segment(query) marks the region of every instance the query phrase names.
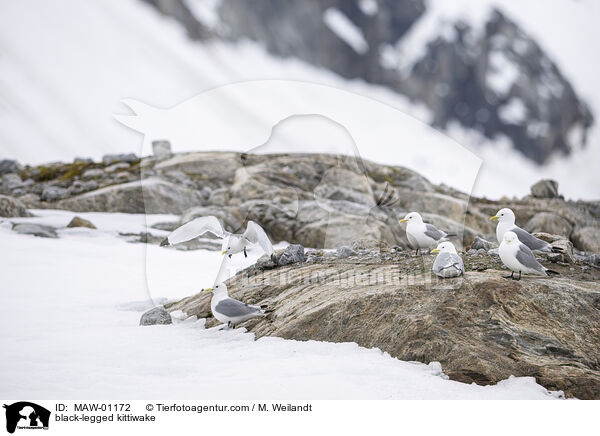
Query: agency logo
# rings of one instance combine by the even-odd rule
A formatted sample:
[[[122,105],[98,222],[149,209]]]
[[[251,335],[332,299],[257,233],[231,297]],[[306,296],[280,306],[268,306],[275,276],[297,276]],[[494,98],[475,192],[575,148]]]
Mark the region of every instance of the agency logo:
[[[45,408],[34,403],[23,401],[3,406],[6,410],[6,430],[10,433],[14,433],[16,429],[48,429],[51,412]]]

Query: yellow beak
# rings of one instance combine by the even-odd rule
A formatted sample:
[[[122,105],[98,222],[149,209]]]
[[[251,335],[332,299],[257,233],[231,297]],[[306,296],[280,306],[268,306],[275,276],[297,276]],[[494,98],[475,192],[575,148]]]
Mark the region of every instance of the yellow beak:
[[[407,220],[405,219],[403,219],[399,221],[400,223],[407,222]]]
[[[208,288],[203,290],[204,292],[208,292],[213,291],[213,288]]]
[[[431,253],[437,253],[440,251],[438,249],[435,249],[431,250]]]
[[[491,218],[490,216],[490,220],[495,220],[500,219],[496,216],[492,216]]]
[[[222,255],[225,255],[227,252],[226,251],[222,251]]]

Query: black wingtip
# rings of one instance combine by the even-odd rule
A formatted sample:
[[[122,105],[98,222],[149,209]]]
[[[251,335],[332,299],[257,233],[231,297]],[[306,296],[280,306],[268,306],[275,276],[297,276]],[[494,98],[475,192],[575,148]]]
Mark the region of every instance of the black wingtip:
[[[560,275],[560,273],[559,272],[548,269],[546,271],[547,274],[552,275]]]
[[[564,249],[560,247],[558,247],[552,246],[552,249],[551,249],[553,253],[563,253],[564,251]]]
[[[168,239],[169,238],[167,238],[162,241],[161,241],[160,245],[161,247],[164,246],[168,246],[170,245]]]

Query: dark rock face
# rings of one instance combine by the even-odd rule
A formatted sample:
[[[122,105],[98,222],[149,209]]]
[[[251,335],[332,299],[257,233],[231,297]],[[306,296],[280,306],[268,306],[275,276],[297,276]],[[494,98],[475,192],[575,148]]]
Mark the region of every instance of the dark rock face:
[[[165,325],[172,324],[172,319],[170,314],[162,307],[156,307],[146,312],[141,316],[140,323],[141,326],[158,325]]]
[[[480,249],[463,256],[466,272],[462,278],[438,279],[430,273],[435,256],[416,257],[382,248],[363,251],[357,256],[339,260],[334,253],[310,252],[306,262],[277,268],[261,269],[255,266],[239,273],[227,282],[230,295],[251,304],[267,305],[274,312],[266,319],[249,321],[244,325],[259,337],[267,335],[291,339],[342,342],[352,341],[366,347],[377,347],[400,359],[424,362],[440,361],[444,372],[452,379],[468,383],[491,384],[512,376],[534,376],[539,383],[551,390],[563,390],[567,396],[585,399],[600,399],[600,331],[597,327],[600,322],[600,271],[578,264],[572,270],[567,266],[552,264],[562,275],[555,279],[527,277],[518,282],[505,279],[498,256],[490,256]],[[168,311],[183,310],[188,316],[209,317],[210,298],[200,293],[167,307]],[[206,325],[214,325],[211,317]]]
[[[362,9],[359,2],[336,0],[291,1],[278,3],[276,8],[271,0],[223,0],[218,9],[223,30],[201,30],[200,40],[207,37],[237,40],[247,38],[256,41],[274,55],[297,58],[350,79],[359,78],[367,82],[387,86],[432,110],[434,127],[446,128],[453,121],[493,139],[501,135],[509,138],[515,148],[535,163],[545,163],[552,154],[568,154],[574,147],[587,142],[587,131],[593,122],[593,115],[558,68],[532,37],[498,10],[492,12],[485,23],[476,29],[463,22],[440,24],[439,36],[427,42],[422,55],[411,65],[400,67],[385,60],[385,53],[391,51],[393,58],[402,59],[404,55],[393,48],[407,37],[408,31],[419,25],[427,6],[423,0],[378,0],[376,14]],[[359,50],[345,42],[327,23],[326,15],[334,9],[362,35],[365,47]],[[162,12],[170,15],[182,22],[192,36],[201,25],[180,0],[171,2],[148,0]]]
[[[19,172],[22,168],[20,164],[16,161],[15,160],[3,159],[4,160],[0,160],[0,175],[3,175],[9,173],[15,173]]]
[[[8,196],[0,195],[0,217],[28,217],[32,216],[27,210],[25,206],[22,202],[18,200]]]

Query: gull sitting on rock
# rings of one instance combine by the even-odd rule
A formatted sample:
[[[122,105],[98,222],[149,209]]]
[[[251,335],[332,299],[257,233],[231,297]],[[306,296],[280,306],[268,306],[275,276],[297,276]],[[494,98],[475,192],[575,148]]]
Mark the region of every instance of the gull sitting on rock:
[[[213,292],[211,303],[211,310],[214,317],[221,322],[226,323],[228,327],[233,328],[238,324],[250,319],[266,315],[266,311],[258,306],[254,306],[243,303],[228,296],[227,286],[223,283],[219,283],[212,288],[205,289],[206,292]]]
[[[432,269],[436,275],[442,278],[458,277],[464,274],[464,266],[462,258],[461,259],[453,243],[446,241],[439,244],[436,249],[432,250],[431,253],[439,253],[434,262]]]
[[[223,255],[227,254],[230,258],[234,254],[242,252],[247,257],[246,247],[250,244],[259,244],[266,254],[273,257],[274,253],[272,244],[262,227],[253,221],[249,221],[246,229],[243,234],[235,234],[225,231],[220,221],[214,216],[206,216],[197,218],[183,225],[175,230],[165,239],[161,242],[160,246],[168,246],[191,240],[208,232],[220,238],[228,238],[225,249],[222,253]]]
[[[432,246],[450,235],[443,231],[438,229],[433,224],[424,223],[420,214],[416,212],[411,212],[405,216],[405,218],[399,221],[400,223],[407,222],[406,234],[411,247],[416,249],[417,256],[420,248],[429,250]]]
[[[530,249],[534,251],[551,252],[559,253],[563,251],[561,248],[553,246],[547,242],[535,237],[526,231],[517,226],[515,222],[515,214],[510,208],[503,208],[498,211],[495,216],[491,216],[490,220],[497,220],[496,234],[498,243],[502,243],[504,234],[508,231],[514,232],[517,236],[520,242],[525,245]]]
[[[499,255],[504,265],[513,271],[510,276],[504,278],[510,278],[514,280],[520,280],[522,273],[550,275],[550,274],[559,275],[559,273],[555,271],[547,269],[537,261],[531,249],[521,242],[514,231],[509,231],[505,232],[499,248]],[[518,279],[513,276],[515,272],[519,273]]]

